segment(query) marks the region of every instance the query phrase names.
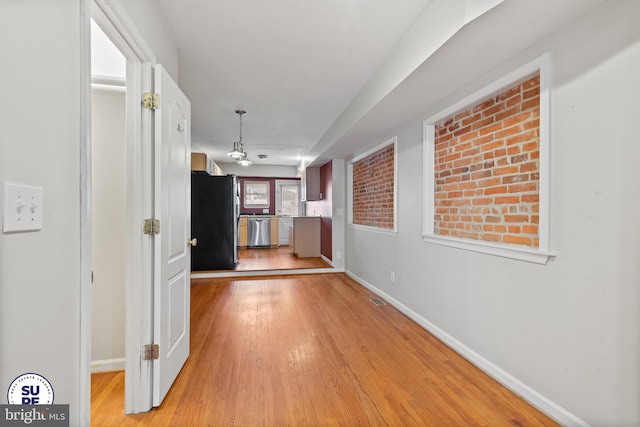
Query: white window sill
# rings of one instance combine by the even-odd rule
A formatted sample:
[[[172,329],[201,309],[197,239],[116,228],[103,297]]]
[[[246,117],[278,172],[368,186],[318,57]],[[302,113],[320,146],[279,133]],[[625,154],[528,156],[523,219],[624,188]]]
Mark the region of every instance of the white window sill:
[[[397,230],[393,229],[385,229],[376,227],[360,225],[358,224],[348,224],[348,227],[355,229],[386,235],[391,236],[396,236],[397,234]]]
[[[442,236],[423,234],[422,237],[425,242],[477,252],[540,264],[546,264],[551,257],[555,257],[554,253],[537,249],[522,246],[497,244],[490,242]]]

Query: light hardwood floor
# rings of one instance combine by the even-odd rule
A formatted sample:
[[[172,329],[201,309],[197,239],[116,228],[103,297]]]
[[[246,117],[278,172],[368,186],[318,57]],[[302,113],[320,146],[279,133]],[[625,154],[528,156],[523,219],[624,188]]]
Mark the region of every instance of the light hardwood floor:
[[[445,426],[547,426],[556,424],[486,375],[389,305],[380,307],[371,303],[372,294],[341,273],[247,278],[196,279],[192,281],[191,355],[161,407],[144,414],[129,416],[123,415],[123,373],[94,374],[92,382],[92,425],[97,426],[339,426],[401,426],[422,425]]]
[[[287,270],[302,269],[333,268],[322,257],[299,258],[292,254],[288,246],[282,246],[277,248],[239,249],[238,254],[239,261],[234,270],[222,270],[198,271],[195,273],[220,272],[234,271],[238,272],[257,271]]]
[[[259,271],[272,270],[295,269],[330,268],[333,267],[320,257],[298,258],[290,252],[289,246],[282,246],[277,248],[251,249],[239,249],[239,263],[237,264],[236,271]]]

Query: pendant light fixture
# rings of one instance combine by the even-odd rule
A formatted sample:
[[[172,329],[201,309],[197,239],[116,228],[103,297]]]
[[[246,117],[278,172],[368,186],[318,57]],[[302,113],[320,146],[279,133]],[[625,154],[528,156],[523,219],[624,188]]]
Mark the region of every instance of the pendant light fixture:
[[[227,155],[237,161],[239,161],[246,157],[246,154],[243,149],[242,138],[242,115],[247,112],[239,109],[235,111],[239,116],[239,142],[234,142],[233,146],[233,150],[227,153]]]
[[[238,160],[238,164],[242,165],[243,166],[248,166],[252,164],[253,163],[249,160],[246,152],[244,152],[243,155],[243,157]]]
[[[233,150],[227,153],[227,155],[231,157],[232,159],[237,160],[241,159],[245,153],[244,153],[240,143],[238,142],[234,142],[233,145]]]

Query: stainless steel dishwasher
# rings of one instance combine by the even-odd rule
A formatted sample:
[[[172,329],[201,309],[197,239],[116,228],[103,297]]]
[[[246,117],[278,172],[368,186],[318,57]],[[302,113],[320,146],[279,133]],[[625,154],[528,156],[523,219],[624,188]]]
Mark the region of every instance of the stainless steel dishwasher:
[[[248,248],[270,247],[270,231],[271,229],[270,224],[271,218],[248,218]]]

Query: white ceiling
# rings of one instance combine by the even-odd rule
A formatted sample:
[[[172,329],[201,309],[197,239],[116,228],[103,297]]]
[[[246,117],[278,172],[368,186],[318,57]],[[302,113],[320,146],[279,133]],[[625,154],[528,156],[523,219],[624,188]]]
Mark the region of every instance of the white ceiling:
[[[348,157],[366,150],[379,134],[404,122],[534,43],[603,0],[268,0],[157,0],[179,50],[179,85],[192,102],[192,143],[194,151],[206,151],[218,162],[230,161],[225,154],[239,138],[238,108],[247,110],[243,120],[243,146],[255,164],[298,165],[301,159],[321,161],[336,157]],[[257,154],[269,154],[266,160],[259,160]]]
[[[248,112],[243,118],[243,143],[252,161],[258,161],[257,154],[266,153],[271,157],[263,163],[296,165],[312,145],[316,143],[382,63],[392,47],[433,0],[207,0],[159,0],[179,48],[179,84],[192,103],[192,138],[194,147],[199,147],[226,161],[225,154],[239,137],[238,118],[234,111],[240,107]]]
[[[462,28],[434,53],[427,58],[378,102],[373,103],[337,135],[319,141],[326,143],[312,148],[310,156],[321,163],[332,158],[348,158],[366,151],[364,147],[383,143],[382,135],[417,117],[421,120],[427,119],[424,113],[435,114],[433,107],[438,107],[444,99],[454,97],[465,86],[473,83],[559,29],[605,0],[505,0],[502,4],[487,12]],[[540,54],[547,53],[542,47]],[[598,27],[591,30],[597,33]]]

